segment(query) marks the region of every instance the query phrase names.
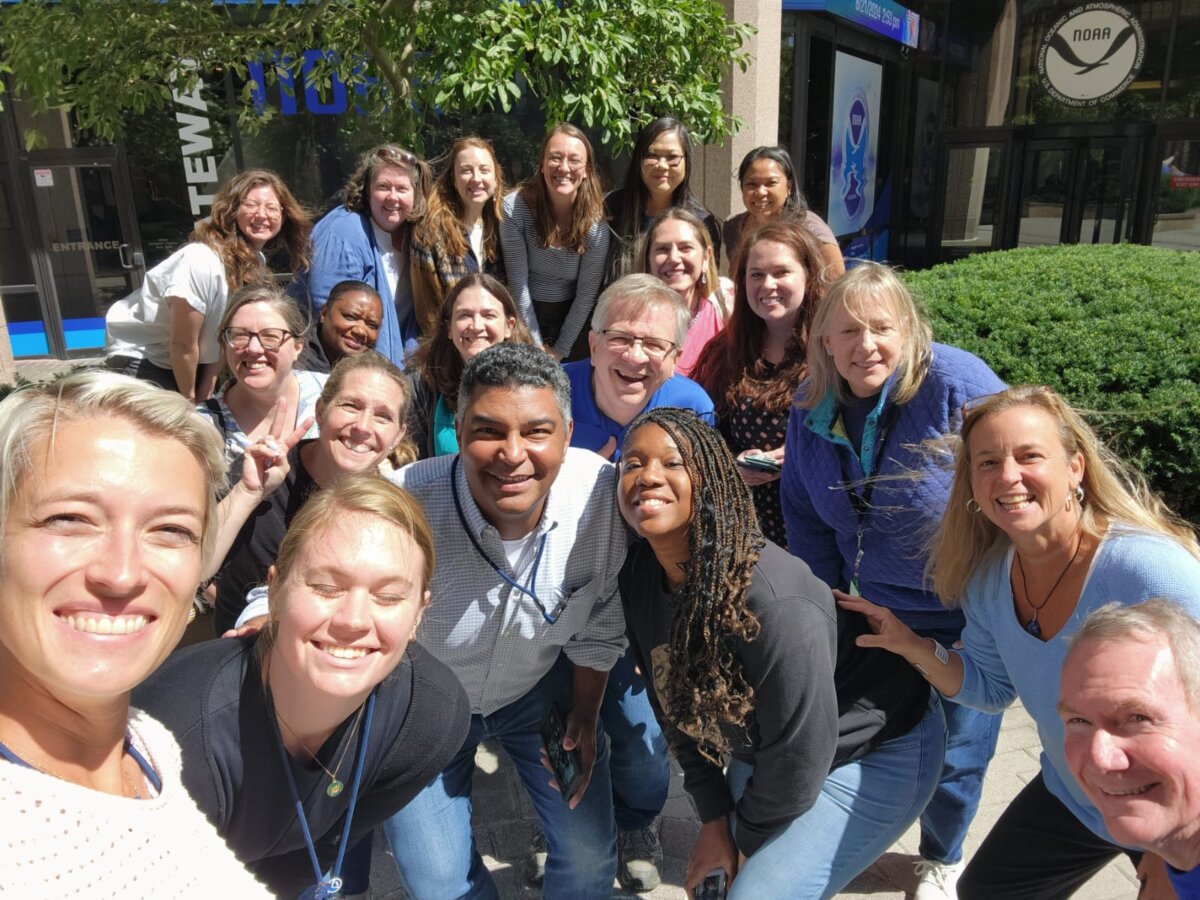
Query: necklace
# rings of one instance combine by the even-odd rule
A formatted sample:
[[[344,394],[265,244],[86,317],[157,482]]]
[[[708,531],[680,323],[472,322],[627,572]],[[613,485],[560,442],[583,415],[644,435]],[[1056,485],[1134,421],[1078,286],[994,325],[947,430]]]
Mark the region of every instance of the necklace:
[[[1042,629],[1038,621],[1038,615],[1049,601],[1074,563],[1082,548],[1083,540],[1082,532],[1080,532],[1077,546],[1072,556],[1041,603],[1035,605],[1032,601],[1027,587],[1026,576],[1019,551],[1014,551],[1016,556],[1017,564],[1021,577],[1022,587],[1026,602],[1033,611],[1032,618],[1024,627],[1027,632],[1035,637],[1041,637]]]
[[[275,706],[275,714],[280,722],[298,742],[307,755],[332,779],[324,792],[331,798],[336,798],[343,792],[345,785],[338,777],[341,766],[345,759],[349,748],[354,742],[353,737],[357,729],[365,708],[365,704],[359,707],[352,725],[345,738],[345,745],[332,773],[309,749],[297,732],[286,722]]]
[[[134,746],[127,735],[123,747],[124,755],[128,755],[137,765],[142,773],[143,785],[148,782],[156,793],[162,790],[161,779],[147,760]],[[59,780],[73,784],[78,783],[43,765],[37,765],[18,755],[5,744],[0,741],[0,757],[10,762],[48,775]],[[120,766],[123,789],[130,799],[143,800],[141,791],[128,775],[123,757]]]

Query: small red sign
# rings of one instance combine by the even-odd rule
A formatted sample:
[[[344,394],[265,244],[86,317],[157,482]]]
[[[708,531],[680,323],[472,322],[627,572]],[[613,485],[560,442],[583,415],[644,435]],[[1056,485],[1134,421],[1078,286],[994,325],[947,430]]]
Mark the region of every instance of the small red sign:
[[[1169,187],[1174,190],[1193,189],[1200,188],[1200,175],[1172,175],[1169,180]]]

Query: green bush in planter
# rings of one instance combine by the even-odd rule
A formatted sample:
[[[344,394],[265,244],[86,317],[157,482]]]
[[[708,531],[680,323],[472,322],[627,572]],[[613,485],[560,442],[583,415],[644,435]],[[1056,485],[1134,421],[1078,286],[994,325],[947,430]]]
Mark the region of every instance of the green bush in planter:
[[[1044,383],[1053,386],[1079,408],[1091,411],[1088,418],[1116,451],[1142,469],[1174,510],[1200,523],[1200,254],[1129,245],[1109,246],[1056,246],[976,254],[959,261],[903,276],[912,291],[926,303],[937,341],[965,348],[984,359],[1007,383]]]

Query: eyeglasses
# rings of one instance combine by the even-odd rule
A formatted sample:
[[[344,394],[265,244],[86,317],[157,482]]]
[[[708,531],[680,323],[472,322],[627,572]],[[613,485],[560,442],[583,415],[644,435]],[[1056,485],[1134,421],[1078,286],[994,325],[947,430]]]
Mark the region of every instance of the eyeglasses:
[[[640,344],[647,357],[657,360],[663,359],[677,348],[675,342],[656,337],[646,337],[633,335],[623,331],[612,329],[603,329],[599,333],[604,339],[606,350],[620,354],[624,354]]]
[[[293,333],[285,329],[271,328],[253,331],[244,328],[232,327],[227,327],[222,333],[225,343],[235,349],[245,349],[253,338],[257,338],[262,348],[269,351],[277,350],[289,337],[294,337]]]
[[[586,161],[582,158],[578,157],[565,157],[560,154],[552,154],[546,157],[547,164],[553,167],[560,168],[565,167],[570,171],[577,171],[581,169],[586,165]]]
[[[281,217],[282,213],[282,208],[275,204],[267,204],[265,205],[254,202],[244,201],[240,204],[241,211],[251,215],[257,215],[261,213],[272,219],[277,219]]]
[[[685,158],[683,154],[675,153],[656,153],[649,150],[643,158],[643,165],[650,166],[654,166],[660,163],[665,163],[668,167],[673,169],[679,167]]]

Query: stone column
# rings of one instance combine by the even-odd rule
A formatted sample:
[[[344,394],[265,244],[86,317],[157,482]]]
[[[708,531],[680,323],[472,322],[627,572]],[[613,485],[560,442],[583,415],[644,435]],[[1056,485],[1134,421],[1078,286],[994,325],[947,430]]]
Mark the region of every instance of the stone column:
[[[16,370],[9,337],[7,323],[2,302],[0,302],[0,384],[11,384],[16,382]]]
[[[749,38],[745,48],[751,55],[751,64],[745,73],[735,66],[722,85],[725,112],[743,118],[742,129],[722,144],[697,147],[691,184],[694,191],[711,211],[723,219],[744,210],[736,175],[737,166],[748,151],[760,145],[778,144],[778,116],[782,4],[776,0],[722,0],[728,19],[753,25],[758,31]]]

